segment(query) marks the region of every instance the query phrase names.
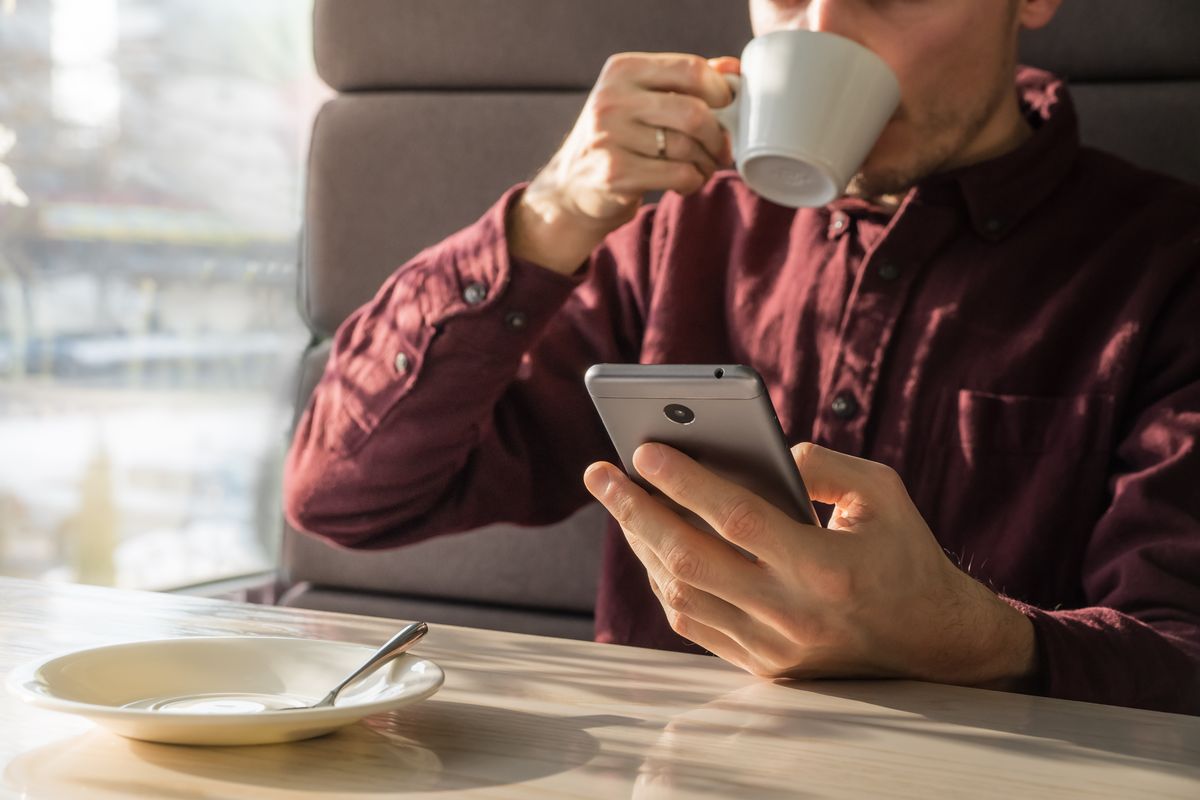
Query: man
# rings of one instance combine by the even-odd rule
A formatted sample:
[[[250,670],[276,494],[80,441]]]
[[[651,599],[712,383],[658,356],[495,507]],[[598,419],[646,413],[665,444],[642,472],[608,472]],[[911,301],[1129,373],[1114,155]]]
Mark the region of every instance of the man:
[[[1074,113],[1063,84],[1046,74],[1024,69],[1013,92],[1017,33],[1049,23],[1059,0],[913,0],[906,2],[750,0],[754,33],[794,27],[828,31],[856,40],[881,55],[901,80],[902,101],[846,195],[826,208],[795,211],[756,198],[730,170],[728,145],[711,112],[731,100],[721,72],[736,71],[737,61],[672,54],[622,54],[609,60],[563,147],[529,185],[514,186],[480,221],[413,258],[340,328],[327,371],[299,425],[288,463],[285,506],[292,523],[348,547],[387,548],[500,520],[539,525],[560,519],[594,496],[611,511],[624,535],[608,531],[597,610],[598,640],[713,653],[760,676],[897,676],[1195,713],[1200,711],[1200,476],[1200,349],[1193,346],[1200,303],[1200,191],[1079,146]],[[643,476],[760,559],[755,564],[666,511],[610,464],[612,450],[581,385],[582,372],[593,362],[747,363],[762,372],[813,499],[833,506],[826,529],[803,526],[666,447],[646,444],[634,459]],[[670,190],[655,207],[641,201],[652,190]]]

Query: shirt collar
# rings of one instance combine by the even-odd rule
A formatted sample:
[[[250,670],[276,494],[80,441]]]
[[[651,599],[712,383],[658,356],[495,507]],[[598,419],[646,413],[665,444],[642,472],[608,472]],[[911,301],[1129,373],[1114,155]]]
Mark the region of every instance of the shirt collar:
[[[1077,117],[1065,82],[1047,72],[1023,66],[1017,73],[1017,86],[1022,112],[1033,129],[1033,134],[1014,150],[989,160],[931,176],[914,187],[918,197],[937,194],[948,184],[957,187],[974,231],[985,239],[998,240],[1004,237],[1057,187],[1072,166],[1080,146]]]

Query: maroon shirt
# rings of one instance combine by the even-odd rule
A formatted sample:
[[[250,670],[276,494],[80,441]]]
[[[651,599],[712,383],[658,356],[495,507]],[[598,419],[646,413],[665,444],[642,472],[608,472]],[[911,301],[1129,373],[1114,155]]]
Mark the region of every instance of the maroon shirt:
[[[1034,136],[1006,156],[923,180],[893,216],[848,198],[821,209],[792,210],[761,200],[729,170],[687,198],[671,193],[610,235],[573,279],[509,257],[504,216],[523,187],[514,187],[476,223],[414,257],[339,328],[328,369],[299,425],[287,469],[285,508],[292,524],[352,548],[388,548],[501,520],[534,525],[559,520],[590,500],[580,477],[588,462],[616,457],[582,385],[582,373],[594,362],[745,363],[763,374],[789,442],[808,441],[894,466],[939,541],[958,564],[1028,614],[1036,629],[1042,691],[1053,696],[1200,714],[1200,190],[1079,145],[1075,114],[1063,84],[1045,74],[1026,69],[1019,84]],[[597,640],[696,652],[698,648],[672,633],[638,561],[613,525],[606,539],[596,615]]]

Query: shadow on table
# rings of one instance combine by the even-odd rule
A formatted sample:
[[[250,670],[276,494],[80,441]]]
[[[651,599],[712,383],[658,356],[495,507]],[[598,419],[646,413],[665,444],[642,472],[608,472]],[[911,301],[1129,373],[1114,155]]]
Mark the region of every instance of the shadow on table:
[[[1006,692],[980,690],[903,681],[818,681],[804,682],[781,680],[774,685],[841,699],[859,701],[903,713],[881,718],[878,713],[863,713],[858,721],[864,726],[885,727],[908,734],[971,743],[1023,755],[1074,763],[1126,763],[1145,766],[1147,761],[1155,762],[1155,769],[1167,774],[1200,777],[1200,718],[1057,700]],[[843,711],[828,715],[840,725],[855,722],[855,714]],[[811,722],[822,713],[806,711]]]
[[[98,730],[25,753],[13,761],[4,773],[5,783],[29,798],[57,798],[81,795],[99,798],[138,796],[176,799],[236,795],[238,785],[247,787],[243,797],[271,797],[276,792],[328,792],[338,796],[395,791],[454,791],[532,781],[582,766],[595,756],[600,746],[586,728],[629,723],[625,718],[600,716],[565,718],[434,699],[354,725],[327,736],[286,744],[231,747],[176,746],[129,740]]]
[[[1138,786],[1154,794],[1153,786],[1191,787],[1200,776],[1199,719],[1149,714],[1131,725],[1128,710],[909,682],[760,682],[725,694],[672,716],[637,766],[633,797],[658,798],[683,794],[725,797],[879,796],[891,793],[919,796],[973,796],[1004,785],[1014,796],[1047,794],[1126,796]],[[1095,785],[1078,785],[1078,775],[1090,773],[1087,767],[1098,768]],[[1082,765],[1072,778],[1060,778],[1066,764]],[[733,759],[713,758],[714,753],[731,754]],[[793,690],[809,697],[787,698]]]
[[[564,698],[583,703],[611,701],[622,706],[643,704],[655,707],[692,707],[704,704],[716,694],[737,686],[758,682],[756,678],[715,657],[697,655],[681,663],[675,653],[613,645],[588,644],[582,651],[579,642],[539,636],[497,637],[481,641],[453,641],[460,632],[440,630],[430,634],[442,637],[437,642],[425,646],[419,654],[447,667],[447,689],[466,690],[485,696],[498,692],[506,695],[557,700]],[[468,660],[459,655],[469,647],[474,648]]]

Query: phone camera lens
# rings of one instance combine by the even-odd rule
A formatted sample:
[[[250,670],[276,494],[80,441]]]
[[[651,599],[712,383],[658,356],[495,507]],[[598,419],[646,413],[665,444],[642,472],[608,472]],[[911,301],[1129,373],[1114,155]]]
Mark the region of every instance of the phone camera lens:
[[[668,419],[676,423],[686,425],[694,421],[695,415],[693,411],[686,406],[678,404],[669,404],[664,408],[664,412]]]

